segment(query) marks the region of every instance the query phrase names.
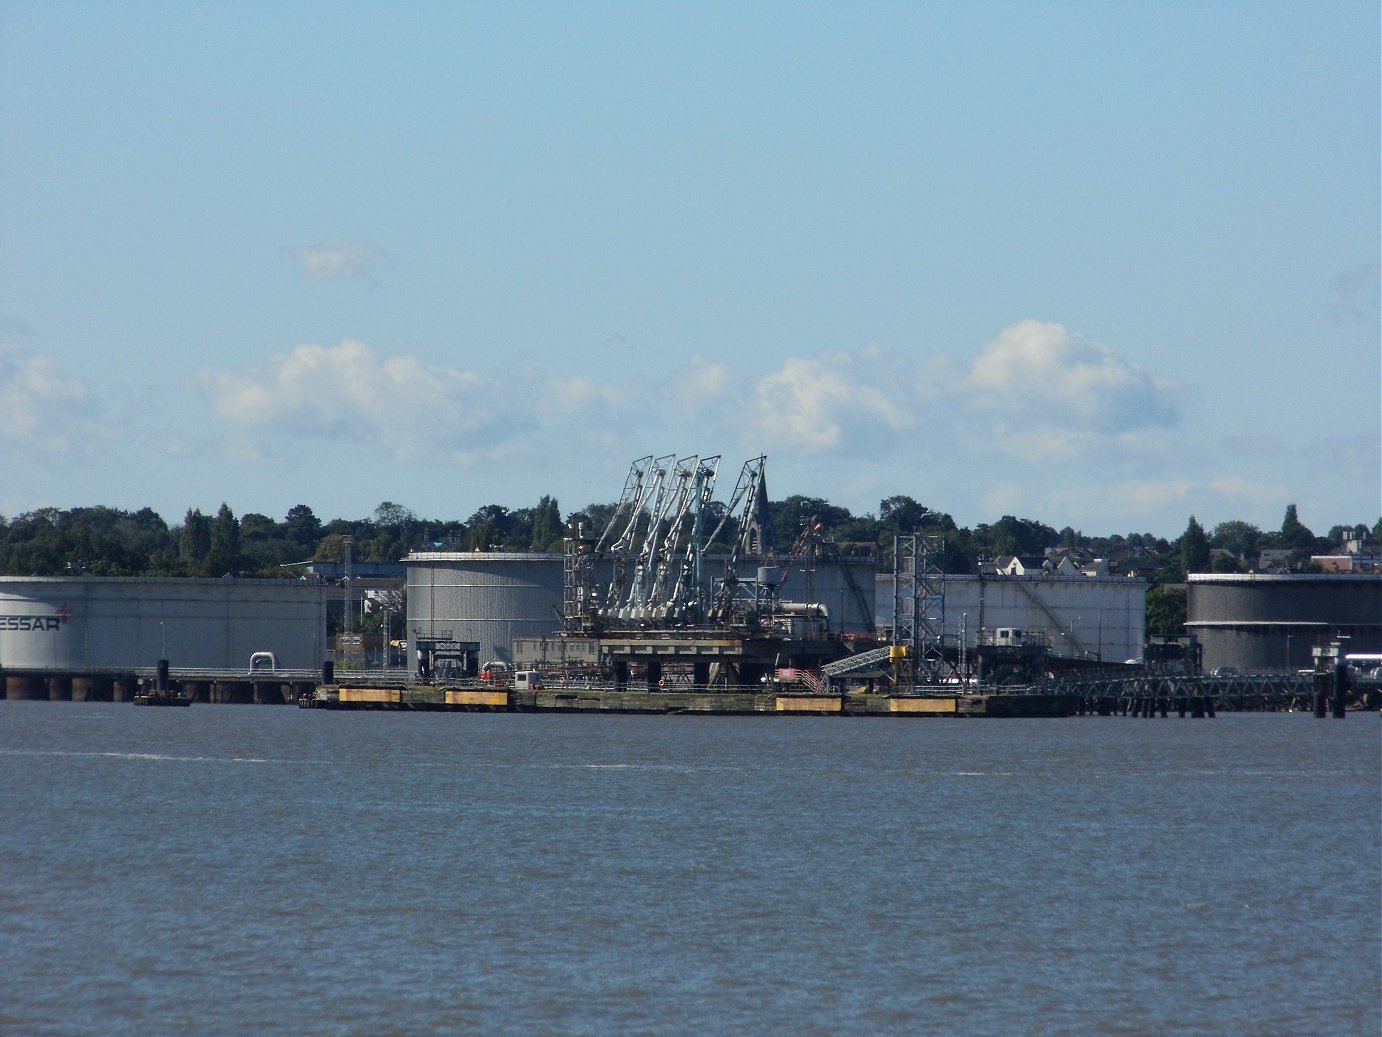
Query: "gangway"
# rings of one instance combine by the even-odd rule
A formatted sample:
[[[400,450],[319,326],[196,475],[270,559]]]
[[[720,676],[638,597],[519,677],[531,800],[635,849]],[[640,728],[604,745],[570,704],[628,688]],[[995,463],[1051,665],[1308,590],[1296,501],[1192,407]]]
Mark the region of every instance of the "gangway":
[[[821,674],[828,680],[849,673],[870,668],[889,659],[893,650],[892,646],[884,646],[825,664],[821,668]]]

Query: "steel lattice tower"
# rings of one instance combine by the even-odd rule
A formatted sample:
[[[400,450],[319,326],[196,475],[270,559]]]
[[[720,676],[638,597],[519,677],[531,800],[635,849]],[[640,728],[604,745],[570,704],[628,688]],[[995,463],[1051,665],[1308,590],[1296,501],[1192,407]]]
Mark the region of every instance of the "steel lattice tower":
[[[932,535],[911,534],[896,536],[894,540],[894,620],[893,643],[907,648],[915,679],[927,682],[937,681],[944,667],[943,636],[945,627],[943,575],[936,560],[945,545],[942,537]]]

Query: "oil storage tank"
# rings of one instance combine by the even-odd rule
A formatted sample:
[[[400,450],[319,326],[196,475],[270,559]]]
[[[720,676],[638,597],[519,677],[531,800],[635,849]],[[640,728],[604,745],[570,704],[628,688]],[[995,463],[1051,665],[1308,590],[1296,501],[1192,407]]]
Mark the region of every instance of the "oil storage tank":
[[[84,577],[0,577],[0,670],[118,670],[154,666],[159,659],[169,659],[176,668],[246,669],[254,652],[271,652],[281,668],[319,669],[326,655],[326,588],[320,583],[299,580]]]
[[[1293,670],[1312,667],[1311,647],[1341,638],[1349,653],[1382,651],[1382,574],[1190,574],[1187,579],[1187,630],[1201,641],[1205,669],[1232,666],[1246,672]]]
[[[1145,640],[1147,583],[1143,579],[1113,576],[1023,576],[946,574],[938,580],[940,615],[931,617],[950,644],[962,641],[971,649],[996,630],[1020,631],[1028,643],[1044,643],[1056,657],[1117,663],[1141,659]],[[877,607],[880,631],[891,628],[896,603],[893,576],[881,573],[877,582]]]
[[[511,663],[513,638],[547,635],[559,628],[563,589],[563,555],[558,553],[478,552],[435,551],[410,553],[405,560],[407,568],[407,589],[410,666],[417,667],[417,642],[422,639],[478,643],[481,663],[497,660]]]

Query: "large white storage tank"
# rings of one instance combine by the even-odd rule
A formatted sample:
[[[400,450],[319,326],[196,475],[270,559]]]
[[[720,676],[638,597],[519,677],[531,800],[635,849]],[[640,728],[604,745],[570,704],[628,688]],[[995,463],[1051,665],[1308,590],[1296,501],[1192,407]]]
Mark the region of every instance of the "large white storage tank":
[[[496,660],[511,662],[513,638],[545,635],[559,629],[563,587],[563,555],[554,553],[440,552],[412,552],[406,559],[410,666],[417,668],[416,644],[418,640],[447,640],[479,643],[480,663]]]
[[[945,575],[941,581],[944,589],[944,630],[947,640],[957,641],[963,630],[967,647],[977,645],[980,631],[1017,630],[1042,638],[1055,656],[1120,663],[1142,658],[1145,633],[1147,582],[1137,578],[1118,577],[1004,576]],[[876,587],[879,630],[891,627],[894,610],[893,577],[880,574]]]
[[[326,650],[326,588],[321,584],[298,580],[83,577],[0,577],[0,670],[116,670],[151,667],[164,657],[176,668],[248,669],[252,653],[273,652],[281,669],[320,669]]]

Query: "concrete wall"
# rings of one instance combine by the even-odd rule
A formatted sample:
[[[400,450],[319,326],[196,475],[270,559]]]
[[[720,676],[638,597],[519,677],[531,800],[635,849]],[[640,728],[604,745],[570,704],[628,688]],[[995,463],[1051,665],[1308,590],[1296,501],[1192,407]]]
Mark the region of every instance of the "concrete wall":
[[[254,651],[274,651],[282,668],[320,668],[326,645],[325,586],[304,581],[79,577],[71,578],[0,577],[0,668],[72,670],[147,667],[166,657],[176,667],[247,668]]]

